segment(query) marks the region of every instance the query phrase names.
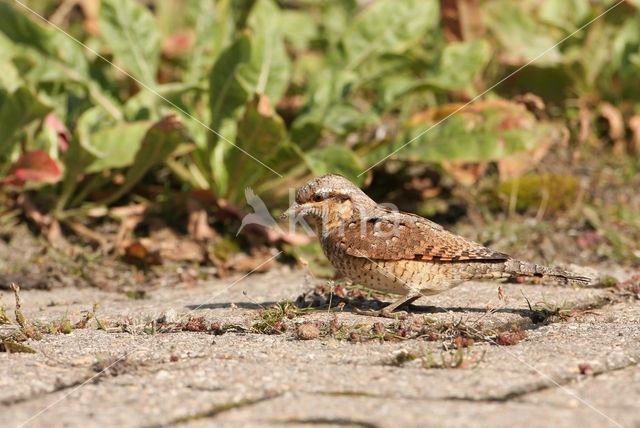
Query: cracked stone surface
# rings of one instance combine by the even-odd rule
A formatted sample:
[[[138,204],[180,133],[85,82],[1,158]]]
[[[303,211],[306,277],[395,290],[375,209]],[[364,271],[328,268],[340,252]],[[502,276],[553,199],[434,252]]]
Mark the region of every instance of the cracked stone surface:
[[[30,290],[21,292],[24,313],[31,321],[52,322],[66,316],[76,321],[97,302],[100,306],[96,316],[110,326],[127,319],[131,332],[116,328],[97,329],[95,325],[74,330],[69,334],[45,334],[42,340],[26,342],[38,352],[34,354],[0,354],[0,426],[138,426],[283,426],[298,427],[347,426],[351,427],[476,426],[574,427],[640,426],[640,303],[632,298],[614,298],[612,290],[512,284],[502,284],[507,299],[499,300],[496,283],[468,283],[439,296],[421,299],[410,320],[426,317],[432,322],[476,325],[488,331],[523,327],[528,337],[513,346],[496,346],[494,341],[478,341],[463,352],[475,362],[463,368],[438,368],[436,364],[456,351],[443,351],[443,341],[422,339],[356,342],[324,336],[313,340],[297,340],[295,330],[296,323],[335,321],[351,329],[380,322],[388,326],[397,321],[340,312],[317,311],[285,320],[289,327],[283,334],[267,335],[250,330],[262,308],[285,299],[292,300],[314,286],[304,273],[283,268],[265,274],[211,281],[197,286],[179,286],[151,291],[145,299],[132,300],[121,294],[69,287],[50,290]],[[209,323],[231,324],[238,327],[221,335],[195,331],[163,333],[143,332],[144,325],[163,316],[178,319],[201,315]],[[535,323],[527,302],[551,308],[582,308],[567,318]],[[11,317],[13,310],[13,295],[2,291],[2,303]],[[400,365],[391,364],[401,352],[420,357]]]

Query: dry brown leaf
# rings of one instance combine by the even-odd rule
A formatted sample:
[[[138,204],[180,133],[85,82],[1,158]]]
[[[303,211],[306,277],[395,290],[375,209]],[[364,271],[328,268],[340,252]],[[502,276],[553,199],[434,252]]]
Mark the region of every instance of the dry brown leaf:
[[[479,0],[440,0],[442,31],[444,37],[447,42],[456,42],[480,37],[484,32],[484,25],[482,21],[482,15],[479,7],[480,5]]]
[[[115,247],[118,252],[120,252],[124,249],[129,246],[131,242],[130,238],[133,232],[138,225],[144,219],[143,215],[130,215],[123,218],[120,225],[116,238]]]
[[[143,238],[139,241],[150,251],[158,253],[162,260],[185,261],[202,262],[205,255],[202,246],[192,239],[178,236],[175,232],[167,227],[163,227],[153,231],[148,238]]]
[[[125,248],[123,257],[126,262],[138,265],[162,265],[162,260],[158,251],[150,251],[141,241],[134,241]]]
[[[50,215],[41,213],[37,208],[30,200],[26,194],[21,194],[17,200],[18,205],[22,207],[23,211],[27,217],[36,224],[42,234],[53,247],[61,250],[70,248],[68,243],[62,233],[58,220],[51,216]]]
[[[266,272],[275,266],[276,262],[275,258],[270,253],[250,254],[241,253],[234,256],[228,261],[224,263],[224,267],[228,270],[232,270],[238,272]]]
[[[448,43],[462,41],[463,39],[463,34],[460,16],[460,0],[440,0],[440,9],[442,33]]]
[[[99,244],[101,248],[107,248],[109,245],[109,241],[106,237],[99,233],[89,228],[82,224],[77,222],[70,221],[65,223],[74,233],[87,239],[95,242]]]
[[[585,106],[581,106],[579,113],[579,128],[578,141],[580,144],[584,144],[588,142],[592,134],[592,130],[593,114],[591,110]]]
[[[609,128],[608,133],[610,138],[615,142],[624,139],[625,133],[625,126],[623,116],[620,110],[611,104],[610,103],[602,102],[599,107],[600,113],[604,119],[608,122]]]
[[[197,241],[206,241],[218,239],[218,234],[209,225],[207,212],[196,199],[191,198],[187,200],[187,208],[189,215],[187,229],[190,236]]]
[[[537,116],[539,116],[546,110],[546,106],[542,98],[532,93],[527,92],[527,93],[520,95],[515,96],[513,100],[517,103],[522,104],[531,112]]]
[[[488,162],[478,162],[474,163],[460,162],[442,161],[442,166],[448,174],[450,174],[456,181],[465,186],[471,186],[477,183],[484,175],[488,166]]]
[[[500,180],[503,181],[518,177],[535,167],[546,155],[552,146],[557,145],[563,146],[568,143],[569,133],[565,127],[557,127],[558,134],[550,136],[539,144],[532,150],[525,153],[518,153],[499,160],[497,164]]]
[[[630,148],[632,152],[636,154],[640,153],[640,115],[633,115],[629,120],[628,125],[632,132],[631,146]]]

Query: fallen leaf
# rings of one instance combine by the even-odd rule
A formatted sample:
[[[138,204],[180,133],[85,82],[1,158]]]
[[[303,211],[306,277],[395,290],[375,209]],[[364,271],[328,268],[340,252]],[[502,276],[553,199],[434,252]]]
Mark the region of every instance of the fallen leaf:
[[[134,241],[125,248],[123,259],[129,263],[137,265],[162,265],[162,260],[158,251],[150,251],[141,241]]]
[[[140,239],[140,242],[150,251],[158,254],[162,260],[185,261],[202,262],[205,256],[204,250],[200,244],[189,238],[180,237],[173,231],[167,227],[162,227],[152,231],[149,237]]]
[[[623,116],[620,110],[609,103],[604,102],[600,104],[599,109],[601,115],[607,122],[609,126],[608,133],[609,137],[615,142],[616,142],[624,138],[625,134],[625,128]]]
[[[233,270],[237,272],[265,272],[271,269],[276,264],[276,260],[270,253],[252,254],[246,254],[242,253],[234,256],[224,264],[225,269],[229,270]]]
[[[106,237],[99,233],[82,224],[77,222],[69,221],[64,224],[71,229],[78,235],[95,242],[99,244],[101,248],[105,249],[108,247],[109,241]]]
[[[187,201],[187,208],[189,215],[187,229],[190,236],[197,241],[202,241],[215,240],[218,236],[217,232],[211,228],[208,222],[208,216],[207,212],[195,198],[189,198]]]
[[[441,164],[445,171],[450,175],[458,182],[464,186],[471,186],[477,183],[484,175],[488,166],[488,162],[477,162],[475,163],[459,162],[442,161]]]
[[[36,224],[42,234],[54,248],[61,249],[68,248],[68,244],[63,235],[58,220],[47,214],[40,212],[36,206],[31,201],[25,193],[23,193],[18,197],[17,202],[22,209],[27,218],[28,218]]]
[[[628,124],[632,132],[631,149],[632,153],[636,153],[636,154],[640,153],[640,115],[635,115],[630,118]]]
[[[578,142],[581,144],[587,143],[592,135],[592,129],[593,115],[592,110],[585,106],[581,106],[579,113],[579,127]]]

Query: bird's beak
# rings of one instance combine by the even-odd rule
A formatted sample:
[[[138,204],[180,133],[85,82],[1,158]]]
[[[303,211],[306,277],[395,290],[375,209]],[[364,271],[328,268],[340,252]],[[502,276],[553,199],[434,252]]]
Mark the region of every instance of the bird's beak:
[[[289,218],[295,218],[301,210],[302,206],[297,203],[293,203],[286,211],[281,214],[280,218],[283,220]]]

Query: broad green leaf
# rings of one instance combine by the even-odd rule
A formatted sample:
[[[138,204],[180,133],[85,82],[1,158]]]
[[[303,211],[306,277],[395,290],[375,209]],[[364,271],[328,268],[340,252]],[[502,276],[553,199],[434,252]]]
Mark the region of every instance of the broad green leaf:
[[[22,82],[20,78],[19,73],[13,63],[7,60],[0,59],[0,88],[3,88],[11,92],[15,90]]]
[[[0,157],[8,152],[15,142],[11,140],[15,133],[33,120],[44,118],[48,112],[52,110],[51,106],[44,102],[30,90],[26,86],[21,86],[11,92],[0,87]]]
[[[164,162],[166,159],[181,143],[189,141],[186,129],[177,115],[170,115],[163,118],[157,122],[146,132],[133,161],[131,167],[127,169],[124,182],[118,190],[103,201],[104,204],[109,204],[117,200],[131,190],[146,174],[151,168]]]
[[[341,119],[336,117],[333,108],[339,105],[345,107],[352,88],[358,77],[354,72],[327,68],[318,73],[310,84],[308,91],[308,97],[304,113],[298,116],[292,126],[291,139],[304,149],[312,147],[317,141],[323,128],[327,127],[327,121],[332,122],[335,129],[341,129],[337,122]]]
[[[321,29],[323,39],[326,39],[329,46],[333,48],[338,44],[347,30],[353,18],[353,14],[358,10],[358,0],[324,0],[318,2],[322,12],[320,20],[322,23]]]
[[[185,77],[185,81],[194,83],[199,82],[207,74],[223,49],[228,45],[233,32],[233,23],[230,2],[233,0],[224,0],[216,2],[213,0],[202,0],[190,4],[195,5],[197,12],[194,25],[195,37],[193,49],[189,59],[187,75]]]
[[[575,30],[589,17],[590,9],[589,0],[563,0],[561,1],[550,1],[540,2],[539,9],[539,15],[542,20],[547,23],[563,29],[568,33]]]
[[[437,119],[429,120],[417,126],[410,127],[406,134],[394,143],[369,153],[369,162],[376,162],[400,148],[393,156],[398,159],[425,162],[460,161],[467,162],[490,161],[498,160],[517,153],[532,150],[548,138],[553,126],[537,122],[532,114],[517,105],[488,105],[477,111],[460,112],[436,126]],[[441,114],[448,113],[444,110]]]
[[[81,135],[80,137],[82,146],[95,157],[85,170],[86,173],[93,173],[112,169],[125,167],[131,165],[142,143],[143,138],[150,125],[148,121],[136,122],[122,123],[112,127],[103,129],[89,135]]]
[[[346,59],[347,68],[356,68],[370,57],[386,53],[402,53],[412,46],[422,42],[428,31],[437,28],[439,20],[439,3],[435,0],[379,0],[368,5],[364,9],[354,20],[343,36],[341,45]]]
[[[124,112],[129,120],[143,120],[155,118],[154,111],[154,107],[157,103],[160,96],[166,99],[183,110],[188,112],[189,106],[184,104],[182,98],[185,94],[206,92],[206,88],[190,83],[176,82],[174,83],[168,83],[156,86],[154,93],[144,90],[129,99],[124,106]]]
[[[287,42],[291,44],[296,49],[302,51],[308,49],[312,40],[318,36],[318,25],[313,16],[307,12],[295,10],[286,10],[281,12],[280,22],[283,35]]]
[[[502,60],[512,64],[519,65],[535,60],[537,65],[552,65],[561,62],[562,58],[557,42],[561,39],[561,33],[554,37],[549,29],[535,21],[533,17],[524,10],[521,4],[506,0],[495,0],[484,4],[484,17],[490,30],[495,36],[503,47]]]
[[[237,71],[240,66],[248,61],[251,53],[251,43],[247,35],[241,35],[220,55],[213,68],[209,77],[209,102],[211,121],[210,127],[214,130],[218,131],[224,119],[232,117],[239,107],[243,106],[249,98],[249,93],[238,81],[236,75]],[[217,135],[210,135],[211,141],[217,141]]]
[[[280,11],[272,0],[258,0],[252,10],[248,22],[252,30],[251,43],[251,56],[248,62],[239,66],[237,75],[239,81],[247,92],[267,95],[273,104],[277,104],[288,87],[291,69],[290,61],[285,50],[280,25]]]
[[[240,198],[245,187],[252,185],[262,177],[277,178],[273,172],[249,157],[246,152],[268,165],[268,161],[286,139],[286,128],[282,119],[273,109],[267,96],[257,96],[247,106],[245,112],[238,125],[238,131],[235,143],[237,147],[242,149],[246,154],[236,148],[228,149],[226,164],[229,175],[229,183],[232,183],[231,194],[232,199]]]
[[[325,117],[323,123],[324,127],[340,135],[343,135],[351,131],[362,128],[367,125],[374,123],[380,118],[371,111],[364,111],[348,104],[336,104],[330,108]]]
[[[153,15],[143,4],[136,1],[124,0],[102,0],[100,14],[100,27],[103,38],[112,50],[116,61],[136,78],[151,87],[155,86],[160,54],[160,36]]]
[[[333,145],[325,148],[313,150],[304,156],[305,161],[314,175],[322,175],[330,173],[335,173],[343,175],[358,185],[363,183],[365,175],[358,177],[364,168],[358,156],[352,150],[347,147],[338,145]]]
[[[26,17],[23,12],[27,10],[20,7],[14,2],[0,2],[0,32],[4,33],[7,37],[15,43],[24,45],[35,49],[46,55],[56,55],[56,45],[54,41],[53,32]]]
[[[427,78],[426,83],[443,90],[453,90],[464,89],[470,86],[475,78],[480,74],[489,61],[491,54],[490,46],[485,40],[477,40],[475,41],[449,44],[444,48],[438,69],[434,75]]]

